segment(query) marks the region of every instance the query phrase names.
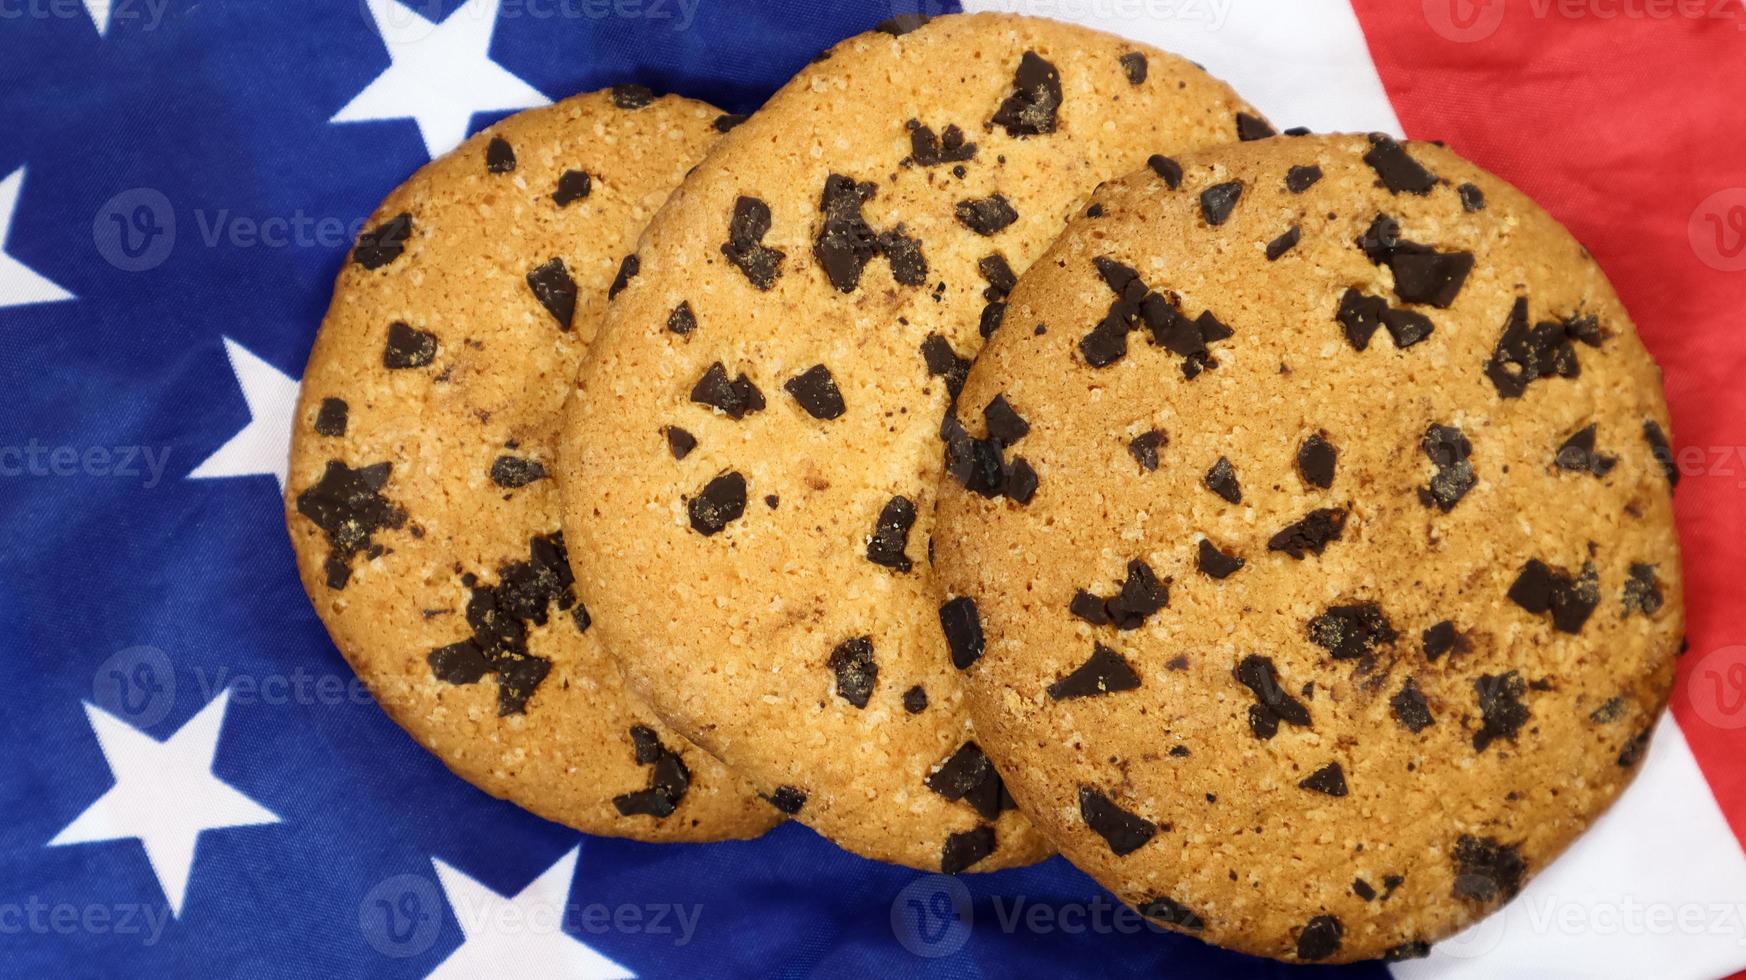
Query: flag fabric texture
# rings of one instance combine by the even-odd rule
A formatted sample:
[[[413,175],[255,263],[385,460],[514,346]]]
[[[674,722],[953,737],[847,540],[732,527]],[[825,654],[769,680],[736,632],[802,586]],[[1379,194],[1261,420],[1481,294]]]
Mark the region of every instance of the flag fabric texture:
[[[1521,187],[1570,227],[1608,272],[1664,373],[1674,430],[1689,629],[1678,685],[1637,781],[1595,827],[1502,911],[1409,964],[1298,968],[1239,955],[1149,927],[1059,858],[1031,868],[948,879],[848,856],[796,824],[749,843],[656,846],[581,836],[472,790],[415,745],[367,697],[327,638],[297,582],[279,503],[297,379],[349,244],[376,203],[412,171],[496,118],[578,92],[633,81],[748,113],[822,48],[898,14],[959,9],[917,0],[0,0],[0,624],[6,677],[0,723],[0,977],[1097,976],[1722,977],[1746,967],[1746,327],[1746,14],[1740,0],[977,0],[965,5],[1076,21],[1182,53],[1228,81],[1279,124],[1437,139]]]

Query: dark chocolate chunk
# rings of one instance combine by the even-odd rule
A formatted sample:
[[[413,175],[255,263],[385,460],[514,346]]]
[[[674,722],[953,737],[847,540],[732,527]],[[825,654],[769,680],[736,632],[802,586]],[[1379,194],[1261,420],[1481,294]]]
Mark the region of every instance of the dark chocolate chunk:
[[[1442,252],[1430,247],[1404,242],[1389,256],[1388,263],[1395,279],[1395,294],[1405,302],[1431,305],[1443,309],[1448,308],[1457,297],[1474,265],[1474,256],[1468,252]]]
[[[1310,919],[1297,934],[1296,955],[1299,960],[1310,962],[1326,959],[1337,952],[1342,942],[1344,931],[1341,921],[1336,916],[1324,914]]]
[[[676,426],[667,426],[665,432],[670,451],[675,460],[682,460],[697,446],[697,440],[692,434],[685,430]]]
[[[991,117],[990,124],[1004,127],[1010,136],[1023,137],[1054,133],[1057,123],[1057,113],[1062,101],[1061,79],[1055,66],[1032,51],[1026,51],[1014,74],[1013,89]]]
[[[1630,738],[1621,749],[1616,759],[1616,764],[1622,768],[1631,768],[1641,761],[1648,747],[1651,734],[1650,729],[1643,729]]]
[[[991,301],[1004,301],[1017,283],[1017,277],[1001,253],[994,252],[978,260],[978,272],[988,285],[983,294],[984,298]]]
[[[1147,163],[1154,173],[1166,183],[1167,187],[1173,190],[1179,188],[1184,175],[1183,168],[1176,160],[1159,154],[1153,154],[1148,158]]]
[[[1649,446],[1653,457],[1663,470],[1671,488],[1677,486],[1681,475],[1667,437],[1657,422],[1651,418],[1643,421],[1642,430],[1644,438]]]
[[[826,366],[818,364],[799,375],[784,382],[783,388],[790,394],[804,411],[815,419],[829,420],[841,417],[846,411],[844,400],[832,374]]]
[[[577,287],[561,258],[554,257],[546,263],[530,271],[526,276],[526,280],[536,299],[554,318],[562,330],[569,331],[572,326],[577,293]]]
[[[406,513],[380,493],[391,473],[392,463],[384,462],[353,469],[339,460],[328,460],[321,480],[299,493],[296,504],[297,511],[323,531],[329,545],[329,553],[323,564],[329,589],[344,589],[351,575],[351,559],[359,553],[371,550],[373,533],[379,530],[401,528],[405,523]]]
[[[1301,230],[1299,226],[1293,225],[1285,232],[1267,244],[1265,248],[1265,254],[1268,261],[1275,261],[1296,246],[1301,238]]]
[[[403,254],[413,226],[410,214],[402,213],[373,229],[361,234],[352,254],[353,261],[364,268],[371,270],[378,269],[392,262]]]
[[[763,245],[762,240],[771,227],[771,211],[761,199],[741,195],[736,201],[729,227],[729,240],[720,247],[723,253],[746,277],[753,286],[760,290],[769,290],[780,275],[785,252]]]
[[[313,427],[317,434],[329,437],[340,437],[345,435],[347,429],[349,408],[347,402],[339,398],[329,397],[323,399],[316,416]]]
[[[828,664],[836,678],[836,695],[860,710],[866,708],[878,676],[878,666],[874,659],[874,652],[871,636],[860,636],[841,643],[831,653]]]
[[[1227,457],[1221,456],[1209,470],[1203,478],[1204,485],[1218,496],[1232,504],[1240,504],[1242,500],[1241,489],[1233,467]]]
[[[1297,522],[1284,528],[1269,539],[1268,548],[1272,551],[1282,551],[1301,561],[1308,553],[1321,554],[1327,544],[1341,537],[1347,516],[1345,509],[1316,509]]]
[[[919,166],[928,167],[948,163],[958,163],[973,159],[977,151],[977,144],[965,141],[965,133],[956,125],[948,125],[937,135],[932,128],[922,124],[917,119],[911,119],[905,124],[910,133],[911,149],[910,161]]]
[[[1561,570],[1554,569],[1537,559],[1530,559],[1523,566],[1508,592],[1508,597],[1525,610],[1536,615],[1550,611],[1555,629],[1568,633],[1579,633],[1600,600],[1598,573],[1592,563],[1586,563],[1578,576],[1572,576]]]
[[[1322,614],[1312,619],[1308,625],[1308,638],[1315,644],[1324,648],[1336,660],[1356,659],[1372,655],[1378,646],[1394,643],[1398,635],[1379,606],[1372,601],[1352,604],[1331,606]]]
[[[1129,451],[1144,471],[1155,472],[1159,465],[1159,451],[1167,442],[1167,434],[1161,430],[1153,429],[1135,437],[1129,444]]]
[[[1513,740],[1530,716],[1529,708],[1520,700],[1528,689],[1517,671],[1510,671],[1500,675],[1485,674],[1474,681],[1477,703],[1482,715],[1482,726],[1473,734],[1472,743],[1475,751],[1482,752],[1499,737]]]
[[[1351,887],[1354,894],[1366,901],[1374,900],[1377,894],[1373,886],[1360,877],[1354,879]]]
[[[1247,113],[1237,113],[1236,118],[1236,129],[1239,140],[1244,142],[1259,140],[1278,135],[1274,127],[1265,120]]]
[[[1080,588],[1069,602],[1069,611],[1077,617],[1093,625],[1108,625],[1110,621],[1105,602],[1102,598]]]
[[[546,477],[547,472],[539,461],[507,455],[499,455],[494,461],[489,471],[490,477],[495,484],[501,487],[512,489],[523,487]]]
[[[1391,711],[1399,724],[1416,734],[1434,722],[1426,700],[1410,676],[1404,682],[1400,691],[1390,699]]]
[[[1363,159],[1377,174],[1383,186],[1393,193],[1427,194],[1437,183],[1437,177],[1422,166],[1397,142],[1387,135],[1376,133],[1370,135],[1371,147]]]
[[[903,496],[894,496],[889,500],[880,513],[866,548],[866,557],[873,563],[905,573],[912,570],[912,560],[905,554],[909,533],[916,519],[916,508],[912,501]]]
[[[1501,335],[1483,369],[1501,398],[1520,398],[1530,383],[1541,378],[1560,377],[1570,379],[1580,376],[1580,365],[1574,345],[1577,340],[1591,347],[1599,347],[1605,337],[1593,317],[1573,316],[1562,321],[1545,321],[1529,327],[1527,298],[1519,296],[1513,305]]]
[[[840,292],[851,293],[857,288],[865,265],[879,252],[878,237],[862,216],[862,205],[875,195],[875,185],[869,182],[858,183],[840,174],[832,174],[827,177],[821,197],[819,209],[825,216],[814,244],[814,256],[834,287]]]
[[[724,113],[717,116],[713,123],[713,127],[720,133],[727,133],[745,121],[749,116],[745,114],[733,113]]]
[[[573,591],[574,581],[561,531],[548,536],[534,536],[529,543],[530,559],[500,566],[496,586],[483,585],[470,573],[461,577],[471,594],[466,610],[466,620],[472,632],[467,639],[431,651],[426,658],[435,678],[456,685],[472,684],[487,674],[497,676],[499,716],[525,713],[527,702],[549,673],[552,662],[529,652],[527,640],[528,627],[546,625],[552,604],[562,611],[572,611],[579,606]],[[674,803],[685,792],[679,774],[670,764],[663,773]],[[648,764],[645,747],[639,740],[639,763]]]
[[[615,106],[621,109],[632,110],[644,108],[653,102],[655,97],[653,93],[647,86],[632,83],[614,85],[610,91],[612,100]]]
[[[683,301],[671,311],[666,322],[666,329],[671,332],[683,336],[687,336],[697,329],[698,324],[694,313],[688,301]]]
[[[996,396],[983,410],[989,437],[998,440],[1004,446],[1012,446],[1030,432],[1030,426],[1011,406],[1003,393]]]
[[[968,597],[956,597],[942,604],[939,610],[939,616],[943,632],[947,641],[954,666],[961,670],[967,668],[983,655],[985,641],[975,601]]]
[[[1348,790],[1342,767],[1338,762],[1331,762],[1316,771],[1298,783],[1299,788],[1335,797],[1347,796]]]
[[[1128,662],[1120,653],[1102,644],[1095,644],[1093,654],[1080,666],[1048,687],[1046,692],[1053,701],[1105,695],[1109,693],[1137,689],[1141,684],[1141,679]]]
[[[1152,822],[1121,808],[1099,790],[1088,786],[1080,786],[1078,791],[1081,816],[1089,828],[1103,838],[1115,856],[1125,856],[1147,843],[1157,832],[1157,826]]]
[[[1434,465],[1435,471],[1426,489],[1420,492],[1424,499],[1447,514],[1478,482],[1469,458],[1473,447],[1459,428],[1433,424],[1428,428],[1421,441],[1422,450]]]
[[[983,309],[979,323],[979,334],[986,339],[991,336],[1003,321],[1007,306],[1006,302],[990,302]]]
[[[1070,611],[1095,625],[1112,624],[1122,630],[1138,629],[1147,617],[1168,605],[1168,583],[1161,581],[1144,561],[1137,559],[1128,562],[1125,581],[1117,594],[1107,599],[1101,599],[1081,589],[1070,606]]]
[[[964,800],[986,820],[996,820],[1002,811],[1016,809],[1016,805],[997,770],[975,742],[971,741],[964,744],[926,780],[928,787],[951,801]]]
[[[1116,362],[1126,355],[1128,348],[1127,334],[1129,328],[1120,322],[1105,318],[1078,342],[1078,349],[1088,365],[1098,368],[1105,367]]]
[[[781,812],[790,815],[798,814],[804,806],[808,798],[806,793],[793,786],[779,786],[775,791],[765,798],[772,806]]]
[[[1022,457],[1014,457],[1004,475],[1003,491],[1008,498],[1021,505],[1028,504],[1034,496],[1039,486],[1039,477],[1029,462]]]
[[[1301,478],[1306,484],[1323,489],[1331,488],[1334,479],[1337,457],[1337,449],[1319,434],[1313,434],[1300,445],[1296,457],[1297,467]]]
[[[1381,957],[1382,962],[1397,962],[1428,957],[1431,948],[1429,942],[1422,940],[1413,940],[1396,945],[1385,950]]]
[[[1160,896],[1148,900],[1138,905],[1137,909],[1143,916],[1193,932],[1198,932],[1204,929],[1205,923],[1199,915],[1168,896]]]
[[[1577,472],[1587,472],[1597,477],[1605,477],[1617,464],[1617,458],[1595,452],[1597,428],[1596,424],[1591,424],[1571,435],[1563,442],[1555,454],[1554,462],[1561,469]]]
[[[1471,183],[1464,183],[1458,187],[1459,197],[1465,211],[1470,212],[1476,212],[1486,209],[1486,199],[1483,190]]]
[[[513,172],[517,165],[516,155],[511,145],[501,137],[495,137],[488,144],[486,152],[487,171],[494,174],[501,174]]]
[[[1512,899],[1520,890],[1526,876],[1527,868],[1515,845],[1506,845],[1491,837],[1478,837],[1462,834],[1450,852],[1456,873],[1452,891],[1456,898],[1488,904],[1495,901]]]
[[[880,252],[887,260],[893,279],[901,285],[912,286],[922,285],[928,277],[928,265],[919,240],[903,234],[900,224],[894,229],[881,232],[877,238]]]
[[[1624,716],[1628,705],[1624,698],[1614,696],[1604,702],[1590,713],[1589,720],[1596,724],[1609,724]]]
[[[404,322],[397,321],[389,324],[383,356],[383,365],[390,369],[403,369],[423,367],[433,363],[438,349],[437,339],[434,333],[413,328]]]
[[[1198,544],[1197,567],[1201,572],[1215,579],[1224,579],[1244,567],[1246,561],[1238,556],[1222,552],[1207,539],[1203,538]]]
[[[559,177],[552,198],[557,207],[565,207],[590,195],[592,180],[587,172],[575,169],[568,169]]]
[[[1139,52],[1128,52],[1120,56],[1119,61],[1123,71],[1129,83],[1136,86],[1145,82],[1148,72],[1148,61],[1145,55]]]
[[[908,714],[918,714],[927,708],[929,701],[925,688],[920,685],[915,685],[905,692],[902,699],[903,707]]]
[[[746,501],[746,479],[736,471],[731,471],[711,480],[687,505],[689,520],[693,529],[706,536],[712,536],[743,515]]]
[[[948,341],[938,334],[930,333],[924,340],[920,349],[929,376],[944,378],[950,400],[955,401],[965,382],[971,363],[969,359],[959,357]]]
[[[1319,167],[1315,165],[1292,166],[1285,179],[1285,185],[1291,193],[1300,194],[1322,179],[1323,173]]]
[[[1375,331],[1383,326],[1383,318],[1390,308],[1384,299],[1364,294],[1355,289],[1348,288],[1343,295],[1335,317],[1344,329],[1346,338],[1355,351],[1365,351]]]
[[[960,223],[980,236],[991,236],[1011,225],[1019,216],[1005,196],[998,192],[986,198],[961,200],[954,205],[954,214]]]
[[[1311,718],[1307,708],[1280,685],[1272,659],[1259,655],[1248,655],[1233,671],[1233,677],[1253,693],[1257,702],[1249,711],[1250,726],[1256,736],[1264,740],[1273,737],[1280,721],[1304,728],[1311,724]]]
[[[901,13],[877,24],[873,30],[895,36],[901,36],[917,29],[930,22],[931,17],[924,13],[913,12],[909,13]]]
[[[634,253],[624,257],[616,275],[608,290],[608,301],[614,299],[640,271],[640,257]]]
[[[1664,601],[1654,564],[1632,563],[1623,590],[1623,608],[1625,617],[1637,612],[1646,616],[1653,616],[1662,608]]]
[[[1212,186],[1203,191],[1200,196],[1200,209],[1205,220],[1209,226],[1220,226],[1228,219],[1242,194],[1243,186],[1240,181],[1229,181]]]
[[[994,827],[983,825],[968,831],[956,832],[949,835],[942,849],[941,870],[943,874],[957,874],[969,868],[996,850],[996,832]]]
[[[673,814],[690,786],[690,772],[680,755],[661,744],[656,733],[645,726],[637,725],[630,729],[638,764],[653,766],[648,788],[615,797],[613,803],[622,816],[649,815],[659,819]]]
[[[734,420],[742,420],[747,414],[762,411],[767,405],[759,389],[742,373],[732,380],[728,378],[725,367],[717,360],[694,386],[689,395],[691,401],[718,409]]]

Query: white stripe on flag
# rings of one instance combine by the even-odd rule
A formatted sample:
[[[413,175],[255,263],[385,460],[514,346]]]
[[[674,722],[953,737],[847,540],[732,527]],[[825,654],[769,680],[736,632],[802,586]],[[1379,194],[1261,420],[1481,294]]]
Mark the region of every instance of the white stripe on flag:
[[[1212,74],[1228,82],[1281,129],[1301,125],[1320,131],[1382,131],[1400,135],[1398,122],[1370,58],[1362,31],[1347,0],[984,0],[964,0],[966,11],[995,10],[1074,22],[1160,47],[1205,65]]]

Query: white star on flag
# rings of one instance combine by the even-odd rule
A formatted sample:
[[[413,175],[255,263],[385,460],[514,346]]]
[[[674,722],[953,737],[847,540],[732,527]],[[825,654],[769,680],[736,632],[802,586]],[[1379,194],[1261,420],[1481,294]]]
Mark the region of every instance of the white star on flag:
[[[616,980],[635,977],[634,973],[602,955],[561,929],[580,846],[571,850],[510,899],[500,896],[465,874],[433,858],[432,862],[448,903],[462,931],[465,941],[429,974],[426,980],[460,980],[464,978],[532,976]]]
[[[83,0],[86,9],[96,27],[100,37],[105,36],[110,25],[113,12],[112,8],[113,0]]]
[[[4,250],[20,198],[25,172],[22,167],[0,181],[0,308],[73,299],[73,295],[6,254]]]
[[[206,831],[279,822],[279,817],[215,776],[211,770],[228,700],[228,689],[217,696],[166,741],[160,742],[90,703],[84,708],[116,783],[49,842],[49,847],[135,838],[142,842],[150,865],[175,917],[183,908],[199,835]]]
[[[394,0],[365,0],[391,59],[391,65],[329,121],[343,123],[411,118],[416,121],[430,156],[434,159],[465,140],[472,115],[478,112],[514,110],[549,104],[548,97],[489,58],[489,49],[502,0],[470,0],[437,25]]]
[[[273,475],[283,492],[287,477],[289,448],[299,383],[230,338],[224,337],[226,354],[249,411],[250,422],[188,474],[189,479],[200,479]]]

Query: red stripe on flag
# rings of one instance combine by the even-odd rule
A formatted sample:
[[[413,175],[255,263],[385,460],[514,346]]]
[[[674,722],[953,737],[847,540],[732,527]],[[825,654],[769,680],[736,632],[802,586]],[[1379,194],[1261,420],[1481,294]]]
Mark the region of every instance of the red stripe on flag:
[[[1735,0],[1353,0],[1383,83],[1408,136],[1439,140],[1520,187],[1567,225],[1604,267],[1664,372],[1681,472],[1676,509],[1684,555],[1689,651],[1683,659],[1672,709],[1736,836],[1746,843],[1746,10]]]

